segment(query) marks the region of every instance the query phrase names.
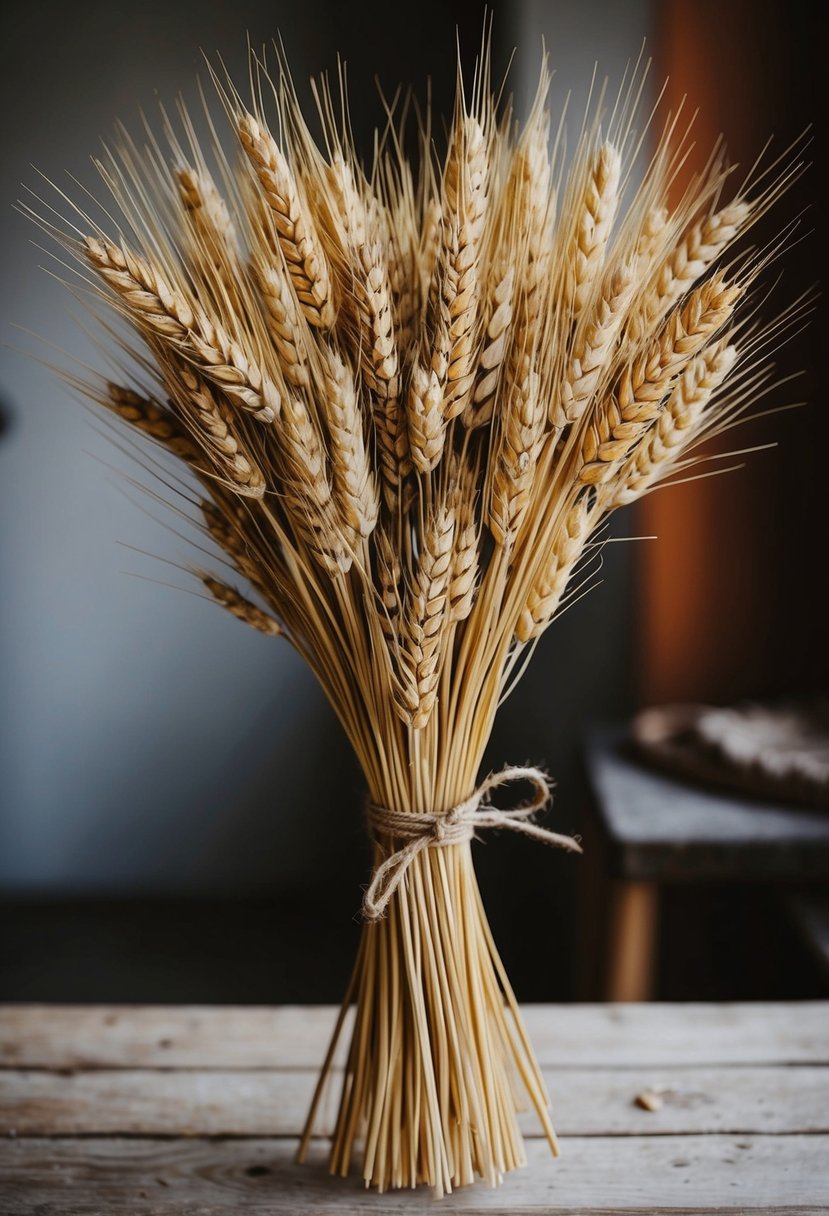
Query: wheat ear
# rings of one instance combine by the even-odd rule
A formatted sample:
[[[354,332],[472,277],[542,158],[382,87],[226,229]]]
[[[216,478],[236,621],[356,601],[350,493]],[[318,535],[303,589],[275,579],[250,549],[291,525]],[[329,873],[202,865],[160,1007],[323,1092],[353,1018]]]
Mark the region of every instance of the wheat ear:
[[[426,522],[421,534],[421,545],[412,587],[401,618],[401,650],[397,685],[394,690],[396,707],[402,718],[416,731],[425,727],[433,710],[438,690],[442,655],[450,608],[449,594],[453,571],[453,557],[455,533],[455,514],[450,507],[441,504]]]
[[[592,516],[585,499],[581,498],[566,512],[554,538],[549,559],[531,590],[525,606],[520,615],[516,629],[516,636],[520,643],[525,643],[539,636],[551,621],[575,566],[579,561],[592,528]]]
[[[363,432],[363,422],[352,373],[349,367],[334,349],[328,348],[325,353],[325,393],[323,403],[323,413],[327,421],[330,443],[330,453],[335,495],[341,513],[348,526],[363,538],[368,537],[375,528],[380,510],[376,482]]]
[[[633,295],[635,286],[633,267],[624,264],[619,267],[610,269],[588,315],[589,319],[577,331],[570,363],[558,395],[551,401],[551,421],[554,427],[563,429],[567,424],[577,422],[588,406],[602,381],[607,375],[617,337]]]
[[[474,384],[477,347],[476,330],[480,272],[479,261],[487,204],[487,158],[486,141],[480,122],[468,116],[457,123],[444,175],[444,198],[443,229],[440,253],[436,270],[440,295],[438,334],[432,365],[442,388],[444,416],[449,421],[462,413]]]
[[[655,423],[619,471],[617,479],[607,488],[605,499],[609,510],[629,503],[640,497],[656,484],[672,467],[683,450],[693,443],[712,398],[731,370],[737,358],[737,348],[726,338],[698,354],[682,372],[665,407],[660,413]]]
[[[391,510],[396,506],[401,482],[408,471],[408,433],[399,398],[400,390],[399,363],[388,269],[383,250],[387,244],[373,228],[372,218],[367,211],[350,166],[341,156],[336,156],[329,172],[329,178],[335,193],[339,214],[335,219],[342,231],[342,274],[348,282],[348,294],[358,331],[356,345],[361,354],[361,365],[366,386],[373,399],[372,411],[380,461],[384,496]]]
[[[496,393],[501,375],[505,376],[510,391],[523,380],[524,365],[529,352],[537,349],[546,323],[547,301],[553,254],[551,227],[554,196],[546,135],[539,115],[515,153],[507,185],[502,223],[503,237],[517,243],[521,265],[520,281],[515,285],[508,317],[501,317],[505,325],[504,344],[505,356],[501,351],[498,378],[493,387]],[[538,428],[542,427],[543,419],[538,418]]]
[[[478,589],[479,569],[479,548],[480,534],[476,511],[474,484],[471,477],[460,480],[455,502],[456,519],[455,540],[449,589],[449,617],[452,622],[464,621],[472,611]]]
[[[611,230],[618,206],[621,160],[618,150],[607,141],[597,150],[590,169],[578,217],[574,263],[572,271],[573,279],[573,313],[577,317],[586,306],[601,271]]]
[[[485,339],[480,355],[478,376],[472,400],[466,406],[463,413],[463,423],[470,429],[488,425],[491,421],[497,392],[508,344],[513,313],[513,304],[515,272],[511,266],[494,285],[485,334]]]
[[[106,394],[98,399],[116,415],[181,458],[197,464],[200,453],[186,429],[172,411],[163,407],[156,401],[127,387],[108,382],[106,386]]]
[[[743,228],[751,215],[751,206],[746,200],[735,200],[717,212],[699,221],[690,228],[657,269],[649,286],[642,294],[639,308],[631,316],[627,335],[632,342],[640,341],[712,265]]]
[[[389,536],[384,528],[377,528],[373,538],[378,578],[378,596],[381,606],[379,614],[381,629],[388,641],[392,657],[396,658],[399,652],[400,640],[401,596],[402,567],[398,548]]]
[[[347,573],[353,561],[353,534],[349,537],[335,505],[325,454],[318,432],[304,403],[298,397],[285,400],[283,411],[283,451],[285,466],[285,502],[294,533],[333,577]]]
[[[330,329],[334,324],[335,312],[327,263],[307,207],[301,203],[293,173],[286,158],[268,131],[252,114],[241,114],[238,126],[241,142],[253,165],[267,203],[272,213],[279,243],[300,307],[309,323],[317,328]]]
[[[280,636],[285,633],[278,621],[241,595],[237,590],[208,574],[201,574],[201,581],[216,601],[235,617],[260,632],[272,636]]]
[[[408,215],[407,200],[399,199],[390,224],[388,258],[388,272],[393,304],[393,311],[398,348],[402,355],[414,345],[416,334],[415,330],[418,303],[415,241],[419,235],[416,217]]]
[[[306,355],[306,345],[302,331],[295,294],[286,273],[261,257],[256,257],[253,263],[253,273],[264,307],[267,328],[275,350],[281,371],[287,383],[297,388],[310,388],[310,380]]]
[[[117,296],[141,328],[152,336],[174,343],[183,355],[192,359],[203,373],[220,386],[233,401],[265,424],[272,422],[281,409],[281,395],[271,380],[263,373],[256,360],[246,353],[240,343],[231,338],[220,324],[189,303],[181,290],[171,286],[160,270],[150,260],[103,237],[86,237],[86,258]]]
[[[238,266],[239,246],[238,236],[226,203],[207,173],[186,166],[179,169],[176,174],[180,199],[191,225],[198,244],[202,245],[205,250],[219,256],[222,265],[227,258],[233,266]]]
[[[738,285],[726,285],[723,275],[717,274],[692,292],[684,305],[673,312],[658,336],[643,353],[622,371],[617,387],[601,404],[594,422],[587,428],[581,452],[580,481],[589,484],[598,484],[609,479],[618,464],[658,414],[663,400],[675,375],[728,320],[742,291]]]
[[[546,404],[541,398],[539,377],[528,356],[524,356],[519,376],[509,389],[492,476],[488,524],[495,541],[507,550],[511,548],[530,501],[538,455],[546,417]]]
[[[514,156],[514,162],[506,190],[506,215],[503,226],[505,238],[516,246],[520,272],[516,295],[514,347],[519,354],[526,352],[537,339],[542,315],[548,304],[553,261],[552,223],[554,216],[555,192],[552,182],[546,125],[540,113],[534,126],[528,129]],[[565,261],[569,265],[570,252],[568,248]]]
[[[254,522],[249,511],[232,497],[223,495],[214,484],[211,488],[215,499],[201,501],[200,506],[206,530],[211,539],[230,559],[235,568],[257,591],[265,601],[270,603],[274,597],[274,586],[279,585],[282,568],[278,555],[271,545],[266,571],[255,559],[256,548],[248,536],[248,529]]]
[[[653,263],[663,248],[669,220],[669,212],[667,207],[660,204],[652,207],[647,210],[636,238],[632,260],[638,277],[652,269]]]
[[[427,474],[436,468],[442,458],[447,425],[443,410],[443,399],[440,384],[435,372],[416,364],[412,370],[407,408],[410,456],[415,469],[422,474]]]
[[[266,482],[262,470],[236,429],[237,420],[231,407],[189,364],[179,359],[166,357],[161,360],[165,373],[165,381],[183,422],[198,445],[211,459],[217,472],[235,492],[247,497],[260,498],[265,494]]]

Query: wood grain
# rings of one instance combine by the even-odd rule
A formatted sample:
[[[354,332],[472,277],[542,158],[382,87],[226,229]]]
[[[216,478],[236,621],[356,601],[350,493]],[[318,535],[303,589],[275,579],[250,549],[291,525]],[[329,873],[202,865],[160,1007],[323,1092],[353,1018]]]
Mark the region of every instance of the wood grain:
[[[300,1133],[317,1076],[314,1071],[193,1071],[113,1070],[68,1074],[10,1071],[0,1074],[0,1135],[32,1136],[121,1134],[155,1136],[294,1136]],[[689,1133],[829,1133],[829,1068],[797,1068],[617,1070],[546,1070],[557,1130],[566,1135],[655,1135]],[[330,1132],[340,1079],[338,1075],[329,1091],[318,1131],[322,1136]],[[644,1111],[633,1102],[637,1093],[646,1088],[657,1091],[664,1103],[659,1111]],[[522,1133],[531,1138],[540,1134],[536,1120],[530,1113],[521,1116]]]
[[[4,1006],[0,1016],[0,1216],[237,1216],[240,1211],[296,1216],[322,1212],[396,1214],[433,1212],[436,1208],[425,1191],[366,1196],[358,1178],[331,1179],[324,1170],[325,1143],[315,1140],[309,1165],[293,1165],[295,1141],[333,1018],[332,1008],[301,1008]],[[544,1064],[564,1153],[554,1162],[529,1117],[523,1117],[530,1168],[509,1176],[498,1191],[468,1188],[440,1204],[447,1213],[565,1214],[802,1213],[829,1212],[829,1003],[809,1002],[777,1005],[529,1006],[523,1012]],[[654,1112],[635,1106],[634,1096],[645,1088],[660,1091],[664,1104]],[[324,1110],[323,1129],[330,1126],[337,1094],[333,1087]]]
[[[314,1069],[322,1059],[336,1012],[331,1007],[239,1007],[8,1005],[0,1007],[0,1065],[7,1068],[194,1068],[205,1069],[288,1068]],[[524,1020],[541,1064],[556,1069],[594,1067],[646,1068],[679,1065],[769,1065],[795,1063],[829,1063],[829,1002],[731,1004],[523,1006]]]
[[[345,1216],[435,1212],[438,1208],[423,1191],[366,1196],[358,1178],[331,1179],[324,1170],[322,1144],[313,1145],[311,1163],[301,1167],[293,1164],[293,1140],[90,1140],[13,1140],[0,1143],[0,1211],[21,1216],[29,1214],[155,1216],[237,1216],[242,1211],[294,1216],[336,1212]],[[829,1185],[829,1140],[814,1136],[748,1137],[718,1136],[679,1136],[675,1137],[573,1138],[563,1141],[561,1157],[555,1161],[542,1141],[528,1143],[529,1168],[509,1175],[500,1189],[466,1188],[440,1202],[440,1211],[455,1213],[509,1212],[513,1216],[532,1213],[677,1213],[772,1211],[777,1214],[825,1212]]]

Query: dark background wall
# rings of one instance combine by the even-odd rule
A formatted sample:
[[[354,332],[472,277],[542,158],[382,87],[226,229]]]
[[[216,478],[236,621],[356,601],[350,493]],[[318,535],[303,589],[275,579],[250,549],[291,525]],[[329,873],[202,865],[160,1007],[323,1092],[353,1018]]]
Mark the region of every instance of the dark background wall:
[[[121,469],[136,473],[47,369],[13,349],[4,349],[0,366],[0,394],[8,422],[0,447],[3,675],[0,742],[0,893],[8,904],[0,953],[0,996],[233,1000],[336,999],[348,968],[367,857],[359,815],[360,777],[314,680],[288,648],[258,637],[187,591],[187,577],[156,559],[187,563],[189,547],[158,522],[164,513],[125,485]],[[183,93],[192,103],[203,50],[220,51],[236,79],[245,79],[245,30],[255,45],[282,31],[297,81],[334,64],[337,50],[348,60],[354,123],[364,142],[380,116],[373,77],[390,93],[399,80],[421,87],[430,74],[436,111],[447,112],[454,78],[455,26],[468,64],[479,44],[484,5],[465,3],[241,3],[112,5],[92,1],[72,8],[45,2],[8,18],[0,68],[2,139],[0,254],[6,285],[1,312],[7,342],[43,352],[16,324],[95,364],[99,358],[68,314],[72,302],[42,270],[32,227],[11,209],[23,182],[38,186],[33,164],[58,182],[66,169],[93,184],[88,158],[117,117],[137,128],[137,112]],[[577,760],[578,742],[588,721],[626,714],[634,704],[647,649],[634,604],[635,555],[629,546],[609,545],[601,587],[560,620],[544,639],[524,681],[502,712],[486,761],[545,761],[559,779],[556,819],[563,830],[578,829],[583,795]],[[518,993],[529,1000],[572,995],[576,860],[501,838],[477,853],[482,887]],[[514,44],[520,48],[509,79],[521,106],[532,93],[542,33],[557,71],[553,95],[559,103],[572,89],[571,114],[580,117],[595,62],[615,82],[648,35],[662,47],[664,11],[642,0],[545,3],[523,0],[495,14],[496,69],[503,70]],[[648,530],[623,514],[613,528],[617,536]]]

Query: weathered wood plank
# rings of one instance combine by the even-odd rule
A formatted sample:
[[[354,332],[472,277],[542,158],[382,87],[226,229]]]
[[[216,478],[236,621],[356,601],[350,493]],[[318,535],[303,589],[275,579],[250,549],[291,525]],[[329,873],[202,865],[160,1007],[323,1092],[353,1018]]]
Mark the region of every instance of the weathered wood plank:
[[[237,1069],[267,1067],[315,1068],[323,1057],[336,1012],[330,1007],[228,1007],[0,1005],[0,1066],[16,1068],[155,1068],[160,1067]],[[552,1067],[657,1067],[679,1065],[829,1063],[829,1001],[796,1003],[525,1006],[522,1012],[541,1064]]]
[[[587,769],[601,826],[609,839],[614,876],[657,882],[730,879],[753,880],[821,879],[829,876],[829,817],[823,811],[779,805],[758,799],[722,793],[653,771],[630,754],[623,729],[594,731],[587,746]]]
[[[314,1070],[198,1071],[106,1070],[65,1075],[46,1071],[26,1072],[9,1070],[0,1074],[0,1135],[34,1136],[65,1135],[228,1136],[294,1136],[300,1134],[316,1080]],[[683,1068],[641,1073],[631,1070],[546,1070],[557,1130],[566,1135],[648,1135],[700,1133],[829,1133],[829,1068]],[[330,1134],[341,1077],[333,1077],[317,1127],[321,1135]],[[664,1105],[652,1113],[634,1104],[635,1095],[645,1088],[658,1092]],[[536,1118],[528,1112],[521,1115],[522,1131],[530,1137],[540,1134]]]
[[[283,1140],[13,1140],[0,1143],[0,1212],[57,1216],[173,1216],[237,1216],[240,1211],[301,1216],[322,1211],[350,1216],[368,1212],[386,1215],[437,1211],[427,1191],[399,1192],[367,1198],[358,1178],[332,1179],[323,1171],[323,1145],[312,1146],[312,1163],[301,1167],[292,1163],[295,1142]],[[542,1141],[528,1144],[529,1168],[509,1175],[500,1189],[466,1188],[442,1201],[440,1210],[453,1213],[592,1213],[773,1212],[777,1214],[825,1212],[829,1186],[829,1139],[813,1136],[750,1137],[688,1136],[564,1140],[562,1157],[554,1161]]]

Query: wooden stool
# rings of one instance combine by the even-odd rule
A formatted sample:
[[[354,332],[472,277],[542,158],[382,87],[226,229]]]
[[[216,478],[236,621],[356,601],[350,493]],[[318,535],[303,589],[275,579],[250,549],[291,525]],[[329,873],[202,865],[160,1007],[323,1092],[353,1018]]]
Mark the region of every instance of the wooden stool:
[[[592,797],[584,833],[585,852],[580,879],[579,953],[581,958],[580,997],[622,1001],[643,1001],[653,996],[661,888],[667,884],[720,882],[815,883],[829,879],[829,816],[824,812],[744,798],[692,785],[646,767],[628,748],[624,729],[602,729],[590,734],[586,748],[586,769]]]

